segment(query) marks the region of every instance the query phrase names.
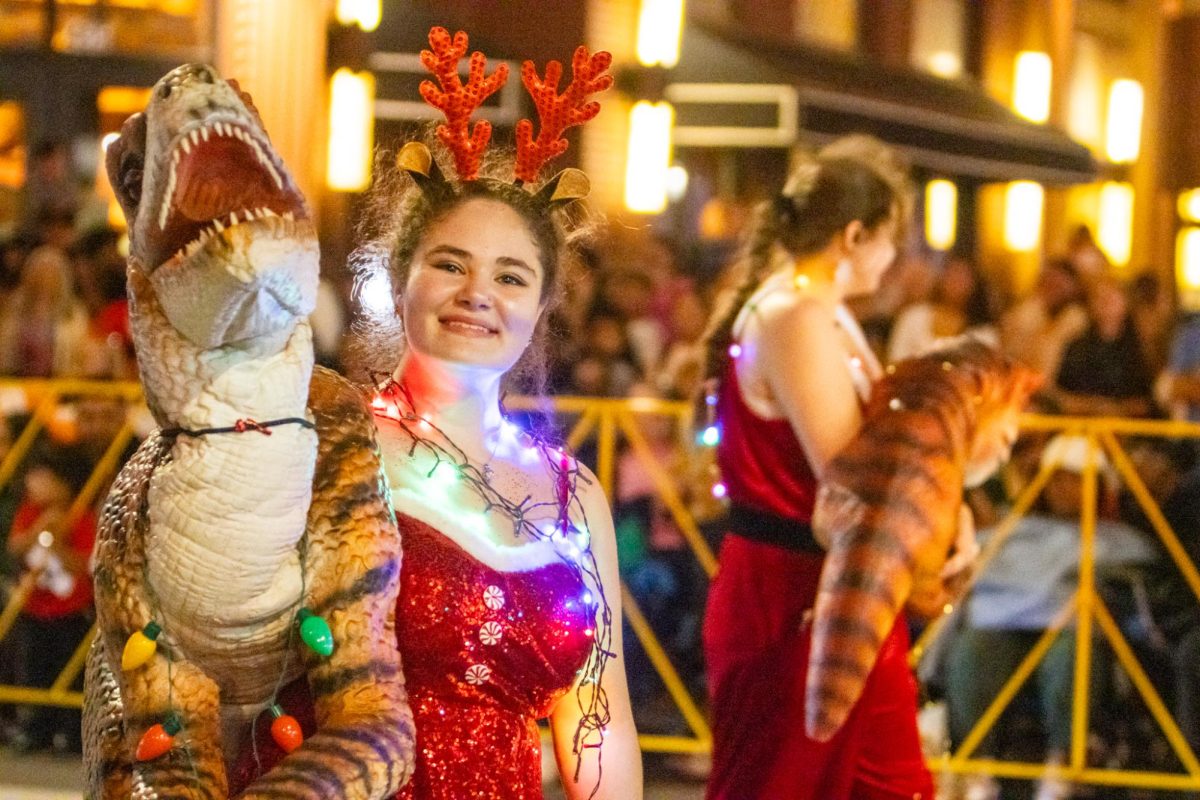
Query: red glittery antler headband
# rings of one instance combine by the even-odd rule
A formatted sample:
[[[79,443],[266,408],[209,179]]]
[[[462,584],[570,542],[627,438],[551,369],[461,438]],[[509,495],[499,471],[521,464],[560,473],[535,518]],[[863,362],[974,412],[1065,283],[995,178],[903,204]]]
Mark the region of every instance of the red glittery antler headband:
[[[486,98],[503,86],[508,76],[507,65],[502,64],[489,76],[485,75],[486,59],[478,50],[471,54],[467,83],[463,83],[458,73],[458,61],[468,50],[468,35],[460,30],[452,38],[446,29],[434,26],[429,33],[430,50],[423,50],[420,55],[422,63],[439,81],[441,89],[428,80],[421,82],[420,92],[425,101],[445,114],[448,123],[438,127],[437,136],[452,151],[459,180],[472,180],[477,178],[482,155],[490,139],[491,125],[486,121],[478,121],[471,129],[470,116]],[[532,61],[523,62],[522,80],[533,99],[538,112],[540,128],[535,139],[532,120],[522,119],[516,126],[517,154],[514,177],[517,182],[532,182],[546,163],[564,152],[569,144],[560,136],[568,128],[589,121],[599,113],[600,104],[587,97],[612,86],[613,78],[605,73],[613,59],[608,52],[589,53],[584,45],[575,50],[572,62],[572,79],[561,95],[557,92],[562,73],[562,64],[553,60],[547,64],[544,77],[540,77]]]

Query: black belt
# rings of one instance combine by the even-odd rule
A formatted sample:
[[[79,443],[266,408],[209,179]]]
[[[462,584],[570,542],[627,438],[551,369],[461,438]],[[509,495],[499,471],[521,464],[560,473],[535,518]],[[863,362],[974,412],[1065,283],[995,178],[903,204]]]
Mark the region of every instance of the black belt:
[[[810,524],[746,506],[736,504],[731,506],[725,521],[727,531],[752,541],[782,547],[793,551],[824,554],[825,550],[815,538]]]

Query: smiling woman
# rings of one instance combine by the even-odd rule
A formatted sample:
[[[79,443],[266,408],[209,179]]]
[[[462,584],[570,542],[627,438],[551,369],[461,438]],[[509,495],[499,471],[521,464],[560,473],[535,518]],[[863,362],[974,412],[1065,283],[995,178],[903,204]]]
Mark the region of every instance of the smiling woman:
[[[560,65],[548,65],[544,81],[527,61],[522,76],[540,108],[541,129],[535,140],[529,120],[517,125],[517,154],[483,153],[490,134],[487,123],[469,124],[470,109],[504,82],[504,66],[487,76],[483,56],[475,53],[465,88],[455,62],[467,52],[467,36],[434,29],[421,60],[441,81],[421,85],[426,100],[446,112],[448,125],[402,147],[374,193],[374,240],[353,258],[361,289],[378,286],[384,273],[393,289],[394,315],[365,307],[359,321],[370,325],[359,347],[369,375],[387,375],[373,398],[379,444],[405,550],[395,628],[421,745],[412,782],[398,796],[404,800],[474,796],[513,800],[542,798],[539,718],[549,718],[567,798],[641,798],[640,758],[624,674],[615,539],[608,503],[593,475],[560,447],[526,433],[506,418],[500,397],[508,388],[539,389],[547,318],[558,299],[561,275],[587,225],[579,202],[587,193],[587,176],[570,169],[539,182],[540,167],[567,147],[561,130],[588,120],[600,110],[587,96],[608,87],[608,55],[576,50],[571,83],[559,94]]]
[[[401,301],[409,346],[425,355],[508,371],[517,361],[529,343],[544,308],[541,289],[544,277],[539,253],[520,216],[509,206],[497,200],[473,199],[463,203],[431,227],[415,257]]]

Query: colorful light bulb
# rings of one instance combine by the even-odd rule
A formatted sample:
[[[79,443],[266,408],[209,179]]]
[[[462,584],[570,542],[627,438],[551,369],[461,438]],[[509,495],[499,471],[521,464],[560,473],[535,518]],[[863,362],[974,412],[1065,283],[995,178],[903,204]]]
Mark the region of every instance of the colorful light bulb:
[[[327,657],[332,654],[334,647],[334,640],[330,629],[326,621],[306,608],[301,608],[297,615],[300,626],[300,635],[305,644],[320,655]]]
[[[153,621],[149,621],[142,630],[134,633],[128,638],[122,653],[121,666],[123,671],[128,671],[136,669],[150,660],[156,652],[157,646],[156,641],[161,631],[161,627]]]
[[[290,753],[297,749],[303,743],[303,735],[299,724],[295,718],[284,713],[279,705],[273,704],[270,709],[274,718],[271,725],[271,735],[274,740],[286,753]]]
[[[177,716],[171,712],[162,723],[156,724],[147,730],[140,739],[136,751],[135,756],[138,761],[147,761],[155,759],[167,752],[173,747],[174,738],[180,731],[182,726]]]
[[[719,426],[714,424],[706,426],[698,438],[701,444],[708,447],[716,446],[720,441],[721,435]]]

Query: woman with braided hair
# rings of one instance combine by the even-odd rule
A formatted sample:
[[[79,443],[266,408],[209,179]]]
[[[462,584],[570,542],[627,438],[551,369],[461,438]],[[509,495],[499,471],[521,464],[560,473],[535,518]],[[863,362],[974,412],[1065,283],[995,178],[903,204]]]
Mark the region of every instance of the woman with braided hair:
[[[717,575],[709,595],[704,634],[714,733],[713,766],[707,793],[708,800],[933,798],[932,783],[922,757],[916,727],[916,686],[906,664],[907,632],[901,619],[885,642],[862,697],[841,730],[825,743],[805,735],[805,679],[811,635],[809,623],[825,554],[810,525],[822,469],[854,438],[862,423],[862,407],[883,371],[843,300],[874,291],[896,254],[896,241],[909,207],[905,173],[882,143],[860,136],[835,142],[795,168],[782,194],[761,208],[741,267],[745,272],[732,299],[715,313],[707,338],[707,398],[721,432],[716,454],[732,508]]]

